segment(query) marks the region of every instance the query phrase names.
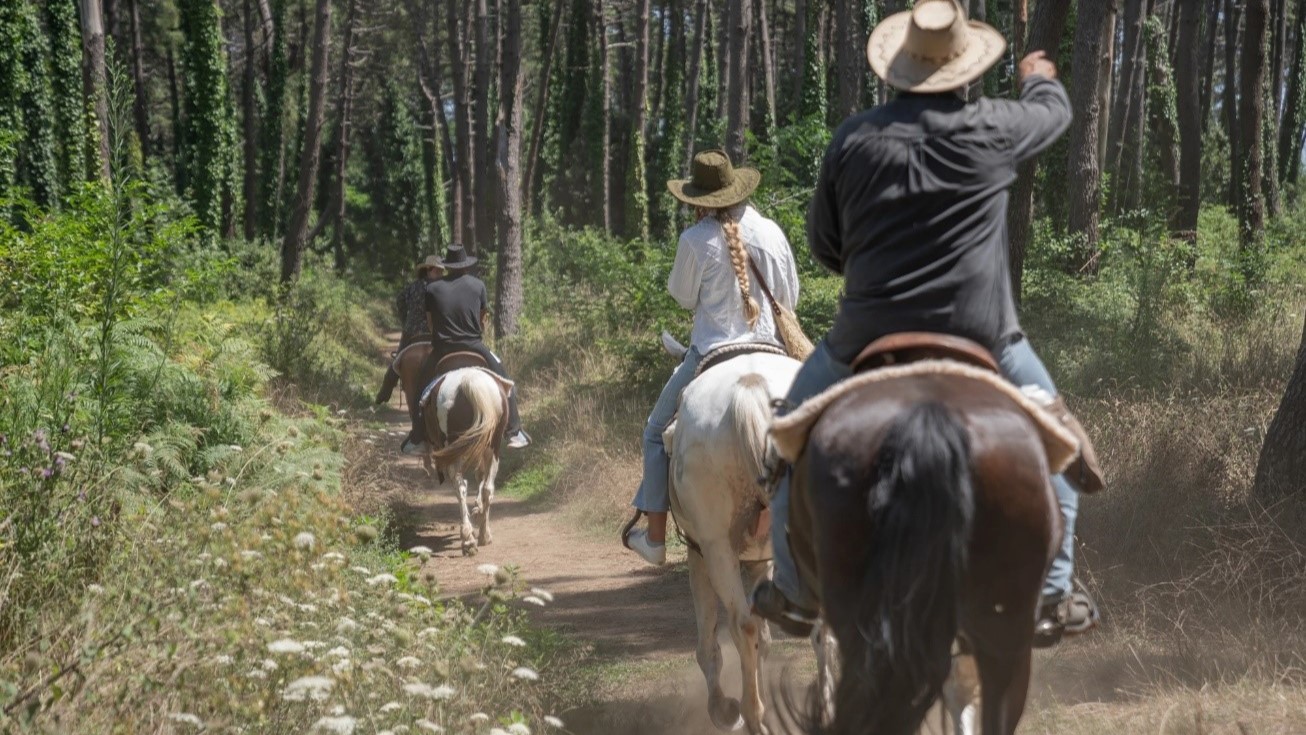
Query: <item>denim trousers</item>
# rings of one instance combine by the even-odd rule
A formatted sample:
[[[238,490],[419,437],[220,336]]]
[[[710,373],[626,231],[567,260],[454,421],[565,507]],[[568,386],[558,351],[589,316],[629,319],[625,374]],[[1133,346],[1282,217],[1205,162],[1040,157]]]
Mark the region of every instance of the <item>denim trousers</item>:
[[[681,393],[692,381],[703,356],[695,349],[691,348],[664,387],[646,423],[642,438],[643,474],[640,485],[632,505],[637,509],[648,513],[670,511],[669,488],[670,461],[663,439],[663,433],[676,415]]]
[[[788,544],[789,480],[787,475],[780,482],[771,504],[771,531],[774,550],[774,583],[789,600],[810,611],[818,607],[814,592],[802,585]],[[1043,595],[1049,599],[1068,593],[1071,589],[1074,555],[1074,531],[1078,508],[1078,496],[1066,480],[1058,474],[1051,480],[1065,523],[1065,531],[1061,546],[1044,584]],[[793,407],[820,393],[851,374],[850,367],[837,361],[823,340],[800,369],[787,396],[788,403]],[[1036,385],[1055,396],[1056,390],[1049,374],[1027,339],[1022,337],[1004,347],[998,354],[999,365],[1005,378],[1017,386]]]

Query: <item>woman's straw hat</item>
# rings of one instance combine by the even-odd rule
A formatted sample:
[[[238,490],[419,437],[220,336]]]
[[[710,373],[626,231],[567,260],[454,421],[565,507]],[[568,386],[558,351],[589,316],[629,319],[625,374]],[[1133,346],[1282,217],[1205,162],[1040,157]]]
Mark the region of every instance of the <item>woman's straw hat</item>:
[[[424,272],[432,268],[442,268],[440,259],[438,256],[432,255],[416,265],[416,272],[419,277],[423,275]]]
[[[937,93],[958,89],[979,78],[1004,55],[1007,45],[1001,34],[991,26],[977,21],[968,21],[964,10],[956,0],[919,0],[912,10],[895,14],[884,20],[872,31],[867,48],[868,59],[874,73],[895,89],[920,93]]]
[[[691,206],[709,209],[722,209],[731,207],[746,201],[759,185],[761,176],[759,171],[749,168],[735,169],[726,151],[721,150],[706,150],[695,155],[692,162],[691,179],[668,181],[668,189],[675,198]]]

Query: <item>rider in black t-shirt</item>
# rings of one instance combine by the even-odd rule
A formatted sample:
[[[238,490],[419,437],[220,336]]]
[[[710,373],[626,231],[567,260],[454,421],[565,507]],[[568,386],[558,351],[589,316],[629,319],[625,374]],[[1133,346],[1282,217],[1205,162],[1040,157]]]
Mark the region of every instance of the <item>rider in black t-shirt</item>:
[[[490,369],[505,379],[509,379],[501,361],[483,342],[482,323],[489,309],[488,292],[484,282],[470,273],[478,258],[468,256],[462,244],[452,244],[440,264],[447,275],[426,285],[425,308],[431,330],[433,350],[422,370],[423,376],[432,377],[439,361],[454,352],[473,352],[482,356]],[[531,438],[522,430],[517,401],[517,392],[514,387],[509,396],[509,413],[506,434],[509,448],[519,449],[529,445]],[[425,425],[419,421],[413,436],[402,445],[405,453],[420,454],[427,439],[424,435]]]

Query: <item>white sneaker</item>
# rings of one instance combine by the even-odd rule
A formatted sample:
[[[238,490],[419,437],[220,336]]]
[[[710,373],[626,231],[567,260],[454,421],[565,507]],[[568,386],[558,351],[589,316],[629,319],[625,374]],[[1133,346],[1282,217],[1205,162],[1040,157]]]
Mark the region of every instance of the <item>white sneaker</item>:
[[[512,449],[521,449],[531,445],[531,440],[524,430],[519,430],[507,439],[507,446]]]
[[[626,539],[630,549],[636,552],[648,563],[655,566],[663,566],[666,562],[666,547],[664,543],[655,544],[648,539],[646,529],[637,529],[630,532]]]
[[[415,444],[406,439],[401,448],[401,453],[410,456],[422,456],[429,452],[430,448],[429,443],[424,441],[419,444]]]

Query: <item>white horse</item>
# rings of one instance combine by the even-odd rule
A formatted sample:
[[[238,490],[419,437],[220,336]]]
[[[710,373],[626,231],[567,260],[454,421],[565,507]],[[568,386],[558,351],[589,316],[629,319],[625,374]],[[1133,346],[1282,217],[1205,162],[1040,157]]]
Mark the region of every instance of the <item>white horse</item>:
[[[752,735],[766,735],[761,694],[762,664],[771,637],[765,621],[751,614],[748,592],[770,572],[769,514],[765,509],[767,499],[758,479],[763,475],[772,399],[785,396],[801,363],[785,356],[759,353],[736,357],[705,371],[682,392],[678,418],[663,435],[671,458],[671,508],[676,521],[690,544],[689,568],[698,629],[697,660],[707,681],[711,719],[719,729],[737,729],[744,725]],[[720,623],[718,601],[724,606],[726,624],[740,656],[743,686],[742,701],[724,696],[720,681],[722,660],[717,634]],[[664,335],[664,345],[674,353],[677,346]]]
[[[437,389],[428,398],[423,417],[433,447],[424,459],[427,471],[454,483],[459,497],[461,515],[460,536],[462,551],[465,555],[474,555],[479,545],[492,544],[489,520],[499,462],[502,439],[506,425],[506,394],[511,385],[487,370],[473,367],[454,370],[441,378]],[[474,538],[467,496],[469,474],[475,474],[479,484],[475,512],[479,513],[479,531]],[[436,446],[435,437],[447,437],[449,441],[444,447]]]

